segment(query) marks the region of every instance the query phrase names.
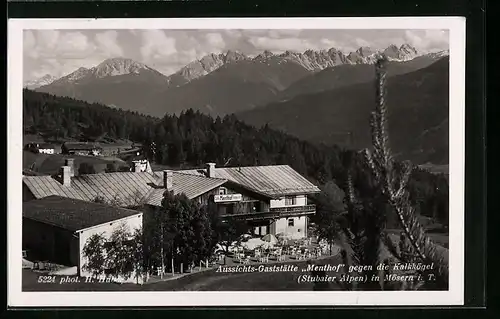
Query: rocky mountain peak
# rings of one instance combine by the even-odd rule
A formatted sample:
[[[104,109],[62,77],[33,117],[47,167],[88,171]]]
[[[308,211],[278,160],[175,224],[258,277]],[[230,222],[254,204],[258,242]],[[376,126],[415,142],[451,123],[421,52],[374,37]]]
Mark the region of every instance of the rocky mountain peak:
[[[145,69],[150,69],[145,64],[138,62],[128,58],[116,57],[118,58],[113,58],[107,59],[102,62],[93,69],[93,73],[96,77],[100,78],[109,76],[113,76],[129,74],[137,74],[140,70]]]
[[[64,79],[68,81],[69,82],[73,82],[77,81],[82,78],[88,75],[91,70],[84,67],[83,67],[78,68],[78,69],[62,78],[60,79]]]
[[[403,43],[399,49],[399,58],[402,60],[408,60],[412,59],[418,55],[418,51],[412,46],[406,43],[404,45]]]
[[[235,62],[247,59],[247,56],[237,51],[229,50],[228,50],[225,55],[225,63],[228,63]]]
[[[266,57],[271,57],[275,55],[271,52],[272,51],[267,50],[266,50],[261,54]]]
[[[402,44],[399,48],[396,45],[392,44],[387,47],[382,53],[386,55],[389,60],[396,61],[408,61],[418,56],[419,54],[417,50],[412,46],[410,44],[404,43],[406,44]]]
[[[393,44],[389,45],[383,52],[389,59],[398,59],[399,57],[399,51],[398,47]]]
[[[275,56],[272,52],[268,50],[264,50],[263,52],[257,55],[257,56],[253,59],[258,61],[265,60],[271,58]]]
[[[364,57],[368,57],[378,52],[370,47],[366,46],[363,46],[359,48],[355,51],[361,56]]]

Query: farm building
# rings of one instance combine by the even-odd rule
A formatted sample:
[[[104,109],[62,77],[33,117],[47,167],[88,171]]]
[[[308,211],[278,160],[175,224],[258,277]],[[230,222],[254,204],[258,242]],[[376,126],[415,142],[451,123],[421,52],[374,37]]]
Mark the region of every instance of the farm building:
[[[98,145],[93,143],[75,142],[66,142],[61,146],[61,150],[62,154],[77,155],[90,155],[97,156],[102,154],[103,148]]]
[[[47,154],[54,154],[55,152],[55,146],[51,144],[47,143],[30,143],[25,146],[25,149],[34,153]]]
[[[83,266],[88,262],[82,252],[88,238],[94,234],[102,234],[105,238],[109,237],[116,228],[124,226],[131,232],[135,229],[142,229],[142,212],[137,211],[58,196],[50,196],[45,198],[24,203],[23,208],[23,250],[27,250],[34,260],[41,260],[68,266],[76,266],[78,275],[83,276],[91,276]],[[136,277],[132,274],[130,278],[118,278],[119,281],[128,282],[126,281],[136,282]]]

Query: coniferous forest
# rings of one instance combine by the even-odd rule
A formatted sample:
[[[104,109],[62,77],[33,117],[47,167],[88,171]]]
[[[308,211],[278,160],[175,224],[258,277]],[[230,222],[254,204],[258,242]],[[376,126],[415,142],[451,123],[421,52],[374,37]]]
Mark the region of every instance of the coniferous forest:
[[[46,141],[61,142],[71,139],[82,140],[91,140],[105,136],[109,140],[128,140],[143,144],[144,154],[154,163],[176,167],[198,167],[207,162],[215,162],[219,166],[237,166],[287,164],[318,185],[323,185],[332,180],[344,190],[347,182],[347,170],[351,171],[353,182],[361,199],[374,197],[375,190],[366,166],[362,160],[363,156],[358,150],[347,150],[334,146],[316,145],[296,138],[265,126],[257,129],[240,121],[233,115],[228,115],[222,118],[213,118],[197,111],[187,110],[178,116],[168,115],[161,119],[147,116],[137,113],[62,97],[32,91],[24,89],[23,122],[24,134],[40,134]],[[444,174],[432,174],[415,166],[412,172],[409,184],[410,197],[420,215],[429,217],[442,224],[447,225],[448,215],[448,180]]]

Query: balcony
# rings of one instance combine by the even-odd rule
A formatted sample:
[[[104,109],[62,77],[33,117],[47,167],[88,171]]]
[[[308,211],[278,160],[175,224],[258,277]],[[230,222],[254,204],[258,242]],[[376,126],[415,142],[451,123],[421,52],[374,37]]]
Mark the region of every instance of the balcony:
[[[292,206],[278,207],[270,208],[270,212],[278,212],[283,214],[304,213],[314,213],[316,209],[315,205],[305,205],[303,206]]]
[[[315,205],[305,205],[303,206],[297,206],[281,207],[271,208],[267,211],[262,212],[254,211],[247,211],[238,213],[230,214],[222,214],[221,217],[232,217],[243,218],[247,220],[268,219],[274,219],[305,215],[314,214],[316,210]]]

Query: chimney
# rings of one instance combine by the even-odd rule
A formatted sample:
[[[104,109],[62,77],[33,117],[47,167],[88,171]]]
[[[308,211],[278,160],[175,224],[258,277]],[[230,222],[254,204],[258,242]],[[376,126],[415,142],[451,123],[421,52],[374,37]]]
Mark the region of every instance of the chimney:
[[[163,179],[164,187],[168,190],[172,190],[173,186],[173,171],[168,170],[164,170],[163,173]]]
[[[207,177],[214,178],[215,178],[215,169],[216,163],[206,163],[207,171]]]
[[[70,186],[71,184],[71,167],[67,166],[62,166],[61,169],[62,184],[65,186]]]
[[[71,177],[75,176],[74,169],[74,159],[72,158],[68,158],[66,159],[65,160],[65,166],[71,167],[70,168],[70,175]]]

